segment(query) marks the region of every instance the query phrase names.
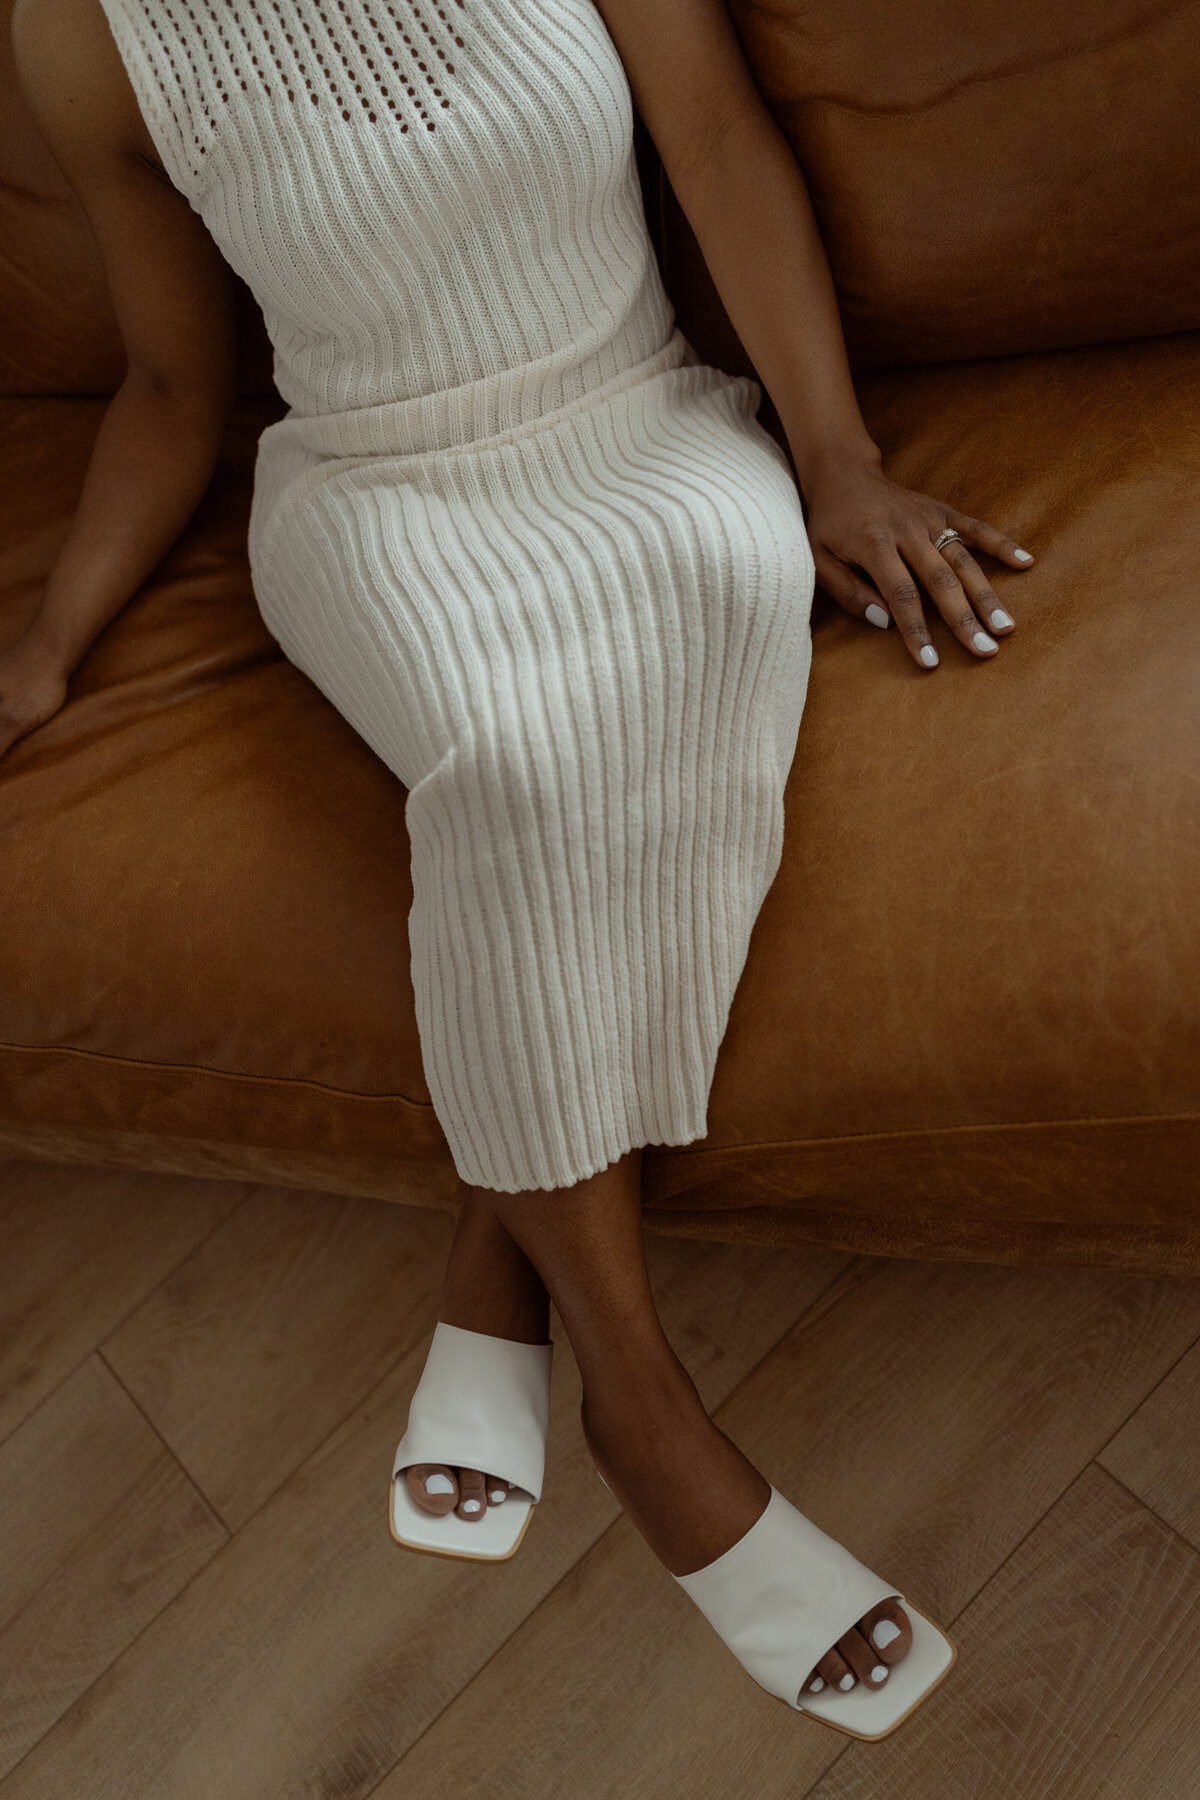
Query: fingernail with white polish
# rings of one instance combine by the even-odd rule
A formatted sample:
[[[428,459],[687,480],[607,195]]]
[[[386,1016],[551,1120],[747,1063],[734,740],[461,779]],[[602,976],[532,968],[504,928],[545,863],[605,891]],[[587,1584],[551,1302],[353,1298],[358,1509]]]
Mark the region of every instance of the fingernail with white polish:
[[[887,628],[889,621],[889,616],[885,610],[877,604],[872,603],[865,609],[865,617],[878,628]]]
[[[435,1473],[425,1478],[424,1486],[427,1494],[434,1495],[446,1495],[455,1493],[455,1484],[449,1477],[440,1473]]]
[[[878,1622],[873,1628],[871,1634],[872,1640],[878,1648],[882,1648],[901,1635],[900,1627],[890,1620],[885,1619]]]
[[[496,1489],[491,1491],[490,1496],[491,1501],[498,1504],[505,1500],[506,1496],[506,1490]]]
[[[824,1687],[824,1679],[818,1676],[813,1679],[810,1690],[814,1692],[819,1691]]]
[[[481,1510],[481,1502],[477,1499],[471,1498],[464,1501],[462,1508],[464,1513],[474,1513]]]
[[[839,1688],[843,1690],[847,1690],[853,1686],[855,1679],[852,1674],[848,1673],[841,1678],[838,1684]]]
[[[995,609],[990,615],[990,621],[995,628],[1002,629],[1012,626],[1014,622],[1010,616],[1002,609]]]
[[[997,642],[987,634],[982,632],[976,632],[973,637],[974,646],[981,651],[995,651],[998,647]]]
[[[885,1665],[876,1665],[871,1672],[871,1678],[873,1682],[880,1682],[886,1678],[888,1671]]]
[[[923,664],[928,667],[936,666],[939,660],[938,654],[935,648],[931,645],[922,646],[920,653],[920,658]]]
[[[1014,550],[1014,555],[1020,560],[1024,562],[1028,562],[1033,560],[1032,554],[1020,548]]]

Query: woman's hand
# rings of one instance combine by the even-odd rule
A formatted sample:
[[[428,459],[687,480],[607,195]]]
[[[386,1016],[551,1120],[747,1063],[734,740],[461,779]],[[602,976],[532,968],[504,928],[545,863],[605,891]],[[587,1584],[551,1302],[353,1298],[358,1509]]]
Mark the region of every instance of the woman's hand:
[[[61,709],[66,697],[68,678],[61,659],[51,650],[28,635],[7,651],[0,653],[0,758],[21,737],[45,722]]]
[[[1002,607],[968,547],[985,551],[1016,568],[1030,567],[1033,557],[999,531],[924,494],[899,486],[883,474],[879,455],[850,454],[826,456],[805,472],[802,482],[817,579],[846,612],[884,629],[893,618],[910,653],[919,666],[933,668],[939,660],[926,625],[920,588],[924,589],[956,636],[972,655],[985,660],[997,654],[999,639],[1011,633],[1014,622]],[[933,543],[947,525],[960,534],[937,551]]]

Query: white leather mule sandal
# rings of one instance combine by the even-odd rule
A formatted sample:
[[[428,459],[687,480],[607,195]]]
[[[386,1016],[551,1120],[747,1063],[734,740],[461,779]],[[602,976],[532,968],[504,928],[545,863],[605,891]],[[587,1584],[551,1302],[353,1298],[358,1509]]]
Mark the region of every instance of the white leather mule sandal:
[[[946,1676],[957,1658],[957,1647],[933,1622],[798,1510],[773,1486],[767,1507],[753,1527],[724,1554],[699,1571],[676,1578],[747,1671],[767,1692],[846,1734],[870,1741],[886,1736],[903,1722]],[[888,1597],[898,1600],[912,1625],[913,1643],[906,1657],[890,1667],[887,1680],[877,1689],[861,1679],[847,1692],[833,1687],[800,1696],[800,1688],[823,1655],[872,1607]]]
[[[390,1491],[389,1515],[392,1538],[406,1549],[471,1561],[503,1561],[516,1554],[543,1486],[553,1344],[531,1345],[437,1323],[425,1365],[411,1402],[407,1427],[395,1454]],[[439,1464],[475,1469],[511,1483],[507,1498],[471,1521],[450,1513],[437,1517],[419,1508],[410,1496],[403,1472],[413,1464]]]

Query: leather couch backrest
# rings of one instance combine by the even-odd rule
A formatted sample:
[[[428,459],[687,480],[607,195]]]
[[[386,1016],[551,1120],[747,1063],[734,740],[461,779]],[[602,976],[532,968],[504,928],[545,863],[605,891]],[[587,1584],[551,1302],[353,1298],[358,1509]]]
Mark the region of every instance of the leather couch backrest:
[[[760,90],[804,169],[835,275],[852,362],[861,367],[962,359],[1165,333],[1200,326],[1200,0],[742,0],[727,3]],[[668,287],[682,296],[681,322],[707,359],[746,362],[700,265],[691,231],[667,188],[660,226]]]

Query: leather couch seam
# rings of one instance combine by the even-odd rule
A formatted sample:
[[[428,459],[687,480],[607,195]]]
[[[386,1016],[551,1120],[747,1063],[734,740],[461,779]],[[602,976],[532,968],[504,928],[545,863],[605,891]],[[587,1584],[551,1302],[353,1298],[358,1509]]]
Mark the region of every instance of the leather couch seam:
[[[806,107],[824,107],[866,117],[894,118],[927,111],[945,104],[972,87],[1037,72],[1144,37],[1190,9],[1193,0],[1168,0],[1166,4],[1146,17],[1082,44],[1067,46],[1056,52],[1027,63],[1017,63],[981,70],[952,83],[940,91],[910,102],[873,103],[830,92],[808,94],[803,98]]]
[[[1092,1115],[1044,1120],[1023,1120],[930,1127],[906,1131],[850,1133],[833,1136],[712,1145],[659,1146],[656,1155],[675,1159],[693,1156],[794,1149],[798,1146],[831,1146],[878,1141],[1020,1131],[1031,1132],[1096,1125],[1129,1125],[1200,1124],[1200,1113],[1166,1114],[1142,1114],[1128,1115]],[[372,1094],[296,1077],[252,1074],[235,1070],[223,1070],[204,1065],[180,1064],[114,1056],[73,1046],[21,1044],[0,1040],[0,1050],[33,1055],[69,1055],[116,1067],[147,1068],[169,1073],[206,1074],[218,1079],[285,1088],[302,1088],[350,1099],[368,1101],[399,1101],[423,1112],[432,1111],[432,1103],[420,1102],[400,1092]]]
[[[1133,1115],[1090,1115],[1042,1120],[1016,1120],[993,1123],[984,1122],[949,1126],[931,1126],[915,1130],[854,1133],[832,1136],[761,1141],[704,1146],[664,1146],[655,1151],[658,1156],[713,1155],[735,1152],[790,1151],[800,1148],[859,1144],[872,1141],[896,1141],[967,1134],[1030,1132],[1110,1125],[1133,1125],[1200,1124],[1200,1113],[1169,1114],[1165,1115],[1146,1113]]]
[[[68,1055],[111,1066],[160,1070],[165,1073],[204,1074],[219,1079],[269,1086],[309,1089],[339,1097],[369,1101],[400,1101],[423,1112],[432,1111],[432,1103],[415,1100],[401,1092],[372,1094],[303,1078],[254,1074],[243,1071],[214,1068],[208,1065],[181,1064],[155,1060],[115,1056],[66,1045],[29,1045],[0,1040],[0,1050],[33,1055]]]

